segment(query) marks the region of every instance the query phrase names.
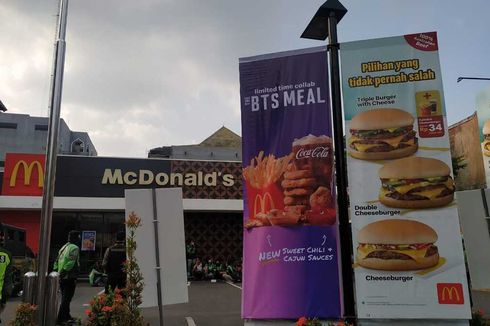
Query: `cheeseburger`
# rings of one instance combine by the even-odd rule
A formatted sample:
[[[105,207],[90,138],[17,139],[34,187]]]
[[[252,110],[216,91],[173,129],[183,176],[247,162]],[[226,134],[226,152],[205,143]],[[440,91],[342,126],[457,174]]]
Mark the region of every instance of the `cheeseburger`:
[[[414,270],[428,268],[436,265],[439,260],[438,248],[434,244],[438,238],[436,232],[429,226],[423,223],[412,220],[405,220],[389,219],[375,222],[367,225],[360,230],[358,234],[357,263],[361,266],[372,269],[398,271]]]
[[[482,130],[484,137],[483,144],[483,154],[486,156],[490,156],[490,119],[484,123],[483,130]]]
[[[450,172],[449,167],[443,162],[433,158],[412,156],[392,161],[384,165],[379,171],[379,177],[381,180],[381,188],[379,194],[379,201],[389,207],[408,208],[418,208],[437,207],[446,205],[453,201],[454,195],[454,180],[449,176]]]
[[[370,160],[393,159],[408,156],[416,152],[418,148],[418,143],[416,133],[413,129],[414,119],[410,113],[399,109],[391,108],[386,108],[382,109],[375,109],[362,112],[353,117],[349,125],[351,136],[348,141],[350,154],[354,157],[360,159]]]
[[[444,206],[452,202],[454,197],[454,182],[450,175],[450,168],[443,162],[434,158],[416,157],[413,156],[392,161],[384,165],[379,171],[379,176],[381,180],[381,187],[379,195],[380,202],[389,207],[404,208],[424,208]]]

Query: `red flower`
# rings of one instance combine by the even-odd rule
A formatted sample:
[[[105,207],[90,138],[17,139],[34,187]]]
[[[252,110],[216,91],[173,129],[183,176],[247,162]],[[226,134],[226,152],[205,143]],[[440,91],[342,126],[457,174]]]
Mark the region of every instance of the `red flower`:
[[[90,316],[91,312],[91,311],[92,310],[89,309],[85,310],[85,314],[88,316]]]
[[[305,317],[301,317],[301,319],[300,317],[296,323],[296,326],[306,326],[308,322],[307,318]]]
[[[111,312],[113,308],[109,306],[104,306],[102,309],[103,312]]]

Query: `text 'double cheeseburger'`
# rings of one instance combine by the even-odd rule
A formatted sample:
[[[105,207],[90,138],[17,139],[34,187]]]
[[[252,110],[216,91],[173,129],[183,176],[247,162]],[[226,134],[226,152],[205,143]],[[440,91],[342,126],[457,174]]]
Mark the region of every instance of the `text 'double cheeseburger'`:
[[[413,220],[405,220],[389,219],[375,222],[367,225],[360,230],[358,234],[357,263],[361,266],[371,269],[397,271],[403,271],[423,269],[437,265],[439,258],[438,248],[434,244],[437,240],[438,236],[434,229],[423,223]]]
[[[380,109],[373,109],[368,111],[364,111],[354,116],[350,122],[349,128],[351,136],[348,141],[349,152],[354,158],[369,160],[394,159],[409,156],[416,152],[418,148],[418,141],[416,133],[413,129],[414,119],[410,113],[396,108],[384,108]]]
[[[398,208],[423,208],[438,207],[446,205],[452,202],[454,198],[454,182],[450,175],[450,169],[448,165],[437,159],[422,157],[415,157],[413,156],[392,161],[385,164],[379,171],[379,177],[381,181],[381,187],[379,195],[380,202],[386,206]]]
[[[490,157],[490,119],[485,122],[482,131],[484,136],[483,145],[482,143],[483,154]]]

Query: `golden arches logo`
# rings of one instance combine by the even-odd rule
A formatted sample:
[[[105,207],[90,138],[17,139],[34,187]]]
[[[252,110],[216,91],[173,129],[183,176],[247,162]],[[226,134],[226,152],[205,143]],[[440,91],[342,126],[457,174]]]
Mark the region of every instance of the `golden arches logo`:
[[[461,298],[459,292],[457,288],[453,286],[449,287],[444,287],[441,292],[441,297],[442,301],[452,301],[459,302]]]
[[[463,287],[461,283],[438,283],[437,288],[438,300],[439,304],[464,304],[464,298]]]
[[[261,197],[261,194],[257,194],[255,197],[254,202],[254,215],[252,216],[256,216],[259,213],[266,213],[266,209],[268,202],[270,206],[270,210],[275,208],[273,199],[269,192],[265,192]]]
[[[11,175],[9,184],[12,188],[16,186],[16,181],[18,172],[21,166],[24,172],[24,185],[26,186],[30,185],[31,177],[33,171],[35,166],[37,168],[38,176],[38,187],[41,188],[43,187],[44,179],[44,173],[42,165],[39,161],[34,161],[29,164],[23,160],[19,160],[15,165]]]

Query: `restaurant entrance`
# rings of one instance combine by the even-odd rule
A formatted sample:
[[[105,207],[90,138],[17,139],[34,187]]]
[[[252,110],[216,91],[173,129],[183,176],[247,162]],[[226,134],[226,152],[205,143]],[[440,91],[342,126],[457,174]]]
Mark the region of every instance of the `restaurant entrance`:
[[[67,241],[68,232],[72,230],[82,231],[91,231],[95,232],[95,246],[90,250],[83,250],[83,245],[80,254],[80,273],[82,277],[87,276],[94,265],[98,261],[102,262],[103,256],[106,249],[114,243],[117,232],[125,230],[124,221],[124,212],[54,212],[53,216],[51,240],[50,261],[50,265],[51,269],[56,258],[59,250]]]

